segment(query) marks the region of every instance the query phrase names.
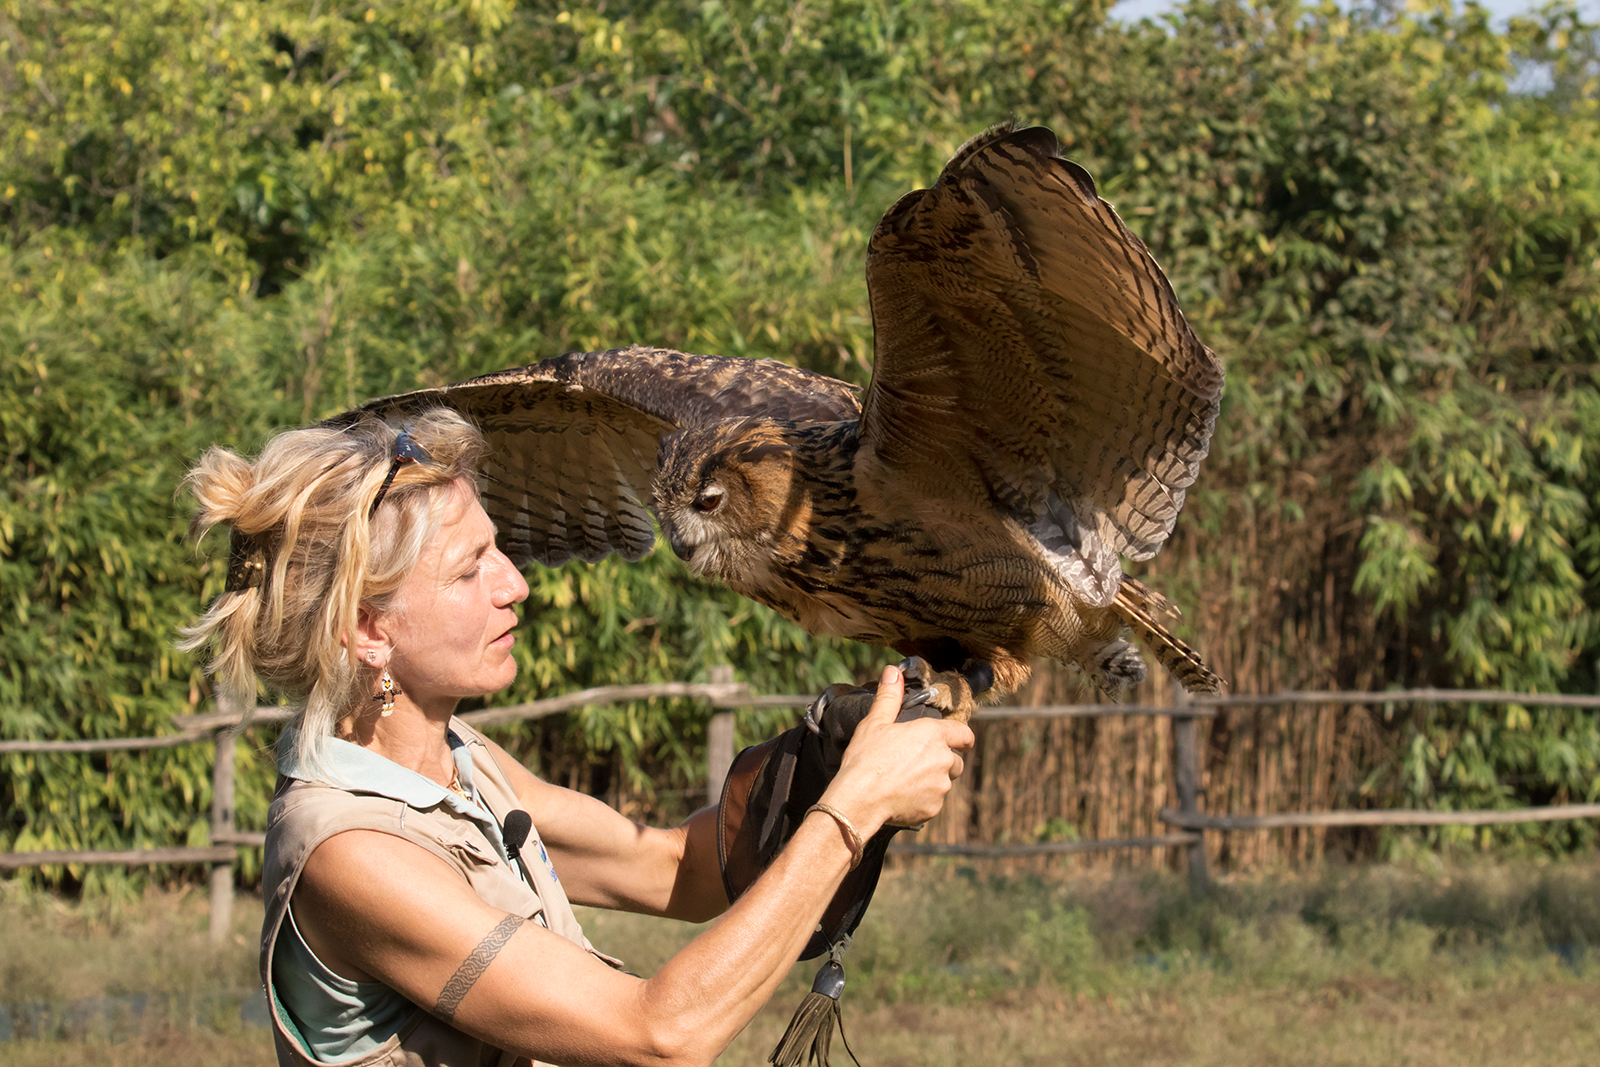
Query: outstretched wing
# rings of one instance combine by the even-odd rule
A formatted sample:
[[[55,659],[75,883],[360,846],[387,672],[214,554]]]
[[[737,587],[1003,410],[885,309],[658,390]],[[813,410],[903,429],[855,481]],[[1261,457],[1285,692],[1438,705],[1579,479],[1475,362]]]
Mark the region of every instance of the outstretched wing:
[[[732,417],[759,415],[794,421],[856,419],[860,409],[852,386],[774,361],[700,356],[662,349],[633,347],[594,353],[571,353],[531,366],[500,371],[452,385],[378,399],[332,421],[346,422],[368,414],[391,420],[440,405],[458,410],[482,430],[489,449],[478,473],[486,510],[499,527],[499,545],[519,566],[531,560],[554,566],[576,557],[592,563],[615,551],[634,561],[649,553],[655,539],[648,506],[660,439],[678,429]]]
[[[867,272],[876,335],[874,372],[863,413],[862,447],[892,474],[948,499],[997,506],[1032,530],[1053,554],[1062,573],[1085,598],[1105,606],[1114,598],[1121,573],[1117,555],[1150,558],[1167,538],[1207,450],[1220,402],[1224,369],[1185,321],[1170,285],[1147,249],[1098,194],[1088,172],[1060,156],[1057,138],[1048,129],[1001,126],[969,141],[947,165],[934,187],[903,196],[879,222],[869,246]]]
[[[705,426],[726,418],[757,416],[784,421],[847,421],[859,418],[861,407],[857,387],[824,375],[794,368],[776,360],[692,355],[668,349],[634,346],[624,349],[562,355],[539,364],[557,378],[615,398],[682,428]]]

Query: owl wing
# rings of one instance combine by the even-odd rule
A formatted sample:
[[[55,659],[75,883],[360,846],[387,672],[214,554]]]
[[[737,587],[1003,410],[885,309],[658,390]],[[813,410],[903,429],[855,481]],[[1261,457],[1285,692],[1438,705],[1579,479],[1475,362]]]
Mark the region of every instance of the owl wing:
[[[1102,198],[1087,171],[1060,156],[1057,138],[1048,129],[1001,126],[971,140],[957,152],[934,187],[903,196],[880,221],[869,244],[867,272],[876,339],[874,372],[863,410],[862,451],[892,475],[942,498],[997,507],[1032,529],[1081,596],[1105,606],[1114,598],[1121,573],[1118,554],[1149,559],[1167,538],[1208,448],[1224,382],[1222,364],[1193,334],[1159,265]]]
[[[369,414],[392,421],[414,412],[442,406],[457,410],[481,430],[489,447],[478,472],[485,508],[498,527],[500,548],[520,566],[533,559],[551,567],[576,557],[592,563],[615,551],[634,561],[646,555],[655,543],[649,504],[660,438],[679,429],[735,416],[760,415],[782,419],[854,420],[860,412],[854,389],[844,383],[774,361],[700,356],[662,349],[633,347],[594,353],[570,353],[535,365],[500,371],[459,383],[378,399],[331,421],[336,426]]]

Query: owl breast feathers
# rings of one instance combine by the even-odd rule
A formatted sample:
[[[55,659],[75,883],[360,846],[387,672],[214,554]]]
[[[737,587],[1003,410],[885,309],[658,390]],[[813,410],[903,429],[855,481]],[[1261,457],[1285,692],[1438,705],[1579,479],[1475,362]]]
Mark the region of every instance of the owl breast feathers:
[[[449,386],[376,400],[333,421],[400,418],[433,405],[453,406],[480,426],[490,446],[479,479],[504,550],[519,563],[644,556],[654,545],[651,509],[673,551],[691,568],[791,617],[807,630],[886,645],[948,670],[975,659],[991,664],[999,691],[1015,690],[1040,655],[1078,666],[1112,692],[1144,678],[1144,663],[1123,634],[1129,628],[1186,687],[1217,692],[1218,677],[1163,625],[1170,609],[1163,597],[1122,573],[1121,558],[1147,560],[1163,546],[1207,452],[1224,382],[1221,363],[1193,334],[1160,267],[1047,129],[1000,126],[962,145],[932,188],[908,193],[889,209],[870,238],[866,268],[875,334],[875,364],[867,391],[775,361],[711,357],[645,347],[571,354]]]

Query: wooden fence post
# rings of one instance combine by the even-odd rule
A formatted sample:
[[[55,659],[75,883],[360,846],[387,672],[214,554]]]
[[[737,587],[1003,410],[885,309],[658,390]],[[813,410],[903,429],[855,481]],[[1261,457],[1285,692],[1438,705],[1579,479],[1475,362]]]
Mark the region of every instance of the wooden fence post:
[[[1194,716],[1186,715],[1173,717],[1175,780],[1180,812],[1199,812],[1198,800],[1200,791],[1201,767],[1197,734],[1197,724]],[[1201,840],[1186,846],[1188,879],[1192,891],[1203,891],[1210,887],[1204,839],[1201,833]],[[1180,682],[1173,680],[1173,706],[1181,708],[1190,706],[1189,695]]]
[[[225,725],[216,731],[211,820],[212,842],[216,843],[224,835],[230,837],[234,832],[234,775],[235,753],[238,727]],[[234,889],[233,861],[212,863],[210,873],[210,940],[213,947],[222,944],[230,931]]]
[[[709,804],[717,804],[720,800],[723,785],[734,758],[734,713],[732,709],[714,709],[708,724],[707,745],[707,798]],[[710,671],[710,682],[714,684],[731,685],[734,681],[734,672],[732,666],[713,666]]]

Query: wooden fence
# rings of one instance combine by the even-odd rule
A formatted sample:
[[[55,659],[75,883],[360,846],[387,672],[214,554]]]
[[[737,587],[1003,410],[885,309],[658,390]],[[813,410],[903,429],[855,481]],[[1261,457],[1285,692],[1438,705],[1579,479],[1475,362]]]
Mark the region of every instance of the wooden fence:
[[[894,854],[913,856],[1025,857],[1132,849],[1182,848],[1191,884],[1199,888],[1209,880],[1203,833],[1292,827],[1480,825],[1600,817],[1600,804],[1570,804],[1488,811],[1361,810],[1256,814],[1210,814],[1200,810],[1202,764],[1196,724],[1222,707],[1312,705],[1382,705],[1408,703],[1516,704],[1537,707],[1600,708],[1600,696],[1433,689],[1362,692],[1286,692],[1258,695],[1190,698],[1179,688],[1169,705],[1087,704],[983,707],[976,713],[979,720],[1125,716],[1158,716],[1172,719],[1173,782],[1178,808],[1161,808],[1160,819],[1174,830],[1165,834],[1023,844],[918,843],[897,837]],[[210,867],[211,939],[219,942],[229,930],[237,848],[262,846],[265,834],[238,830],[234,823],[234,755],[243,716],[226,707],[215,712],[174,718],[175,732],[164,736],[72,741],[0,741],[0,752],[71,753],[142,750],[210,741],[215,747],[209,847],[112,851],[45,851],[0,853],[0,870],[67,864],[141,865],[198,864]],[[734,756],[734,712],[741,707],[806,707],[811,696],[758,696],[732,678],[732,668],[718,667],[709,683],[662,683],[597,687],[538,701],[465,713],[460,717],[475,728],[540,718],[584,707],[655,698],[687,698],[708,702],[707,799],[715,800]],[[249,723],[284,722],[290,714],[282,708],[257,708]]]

